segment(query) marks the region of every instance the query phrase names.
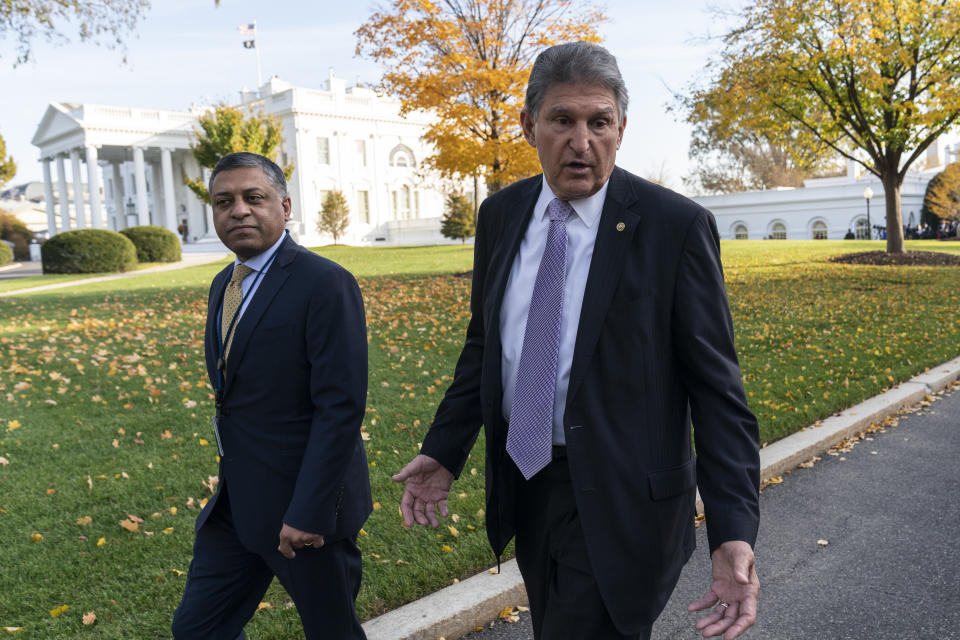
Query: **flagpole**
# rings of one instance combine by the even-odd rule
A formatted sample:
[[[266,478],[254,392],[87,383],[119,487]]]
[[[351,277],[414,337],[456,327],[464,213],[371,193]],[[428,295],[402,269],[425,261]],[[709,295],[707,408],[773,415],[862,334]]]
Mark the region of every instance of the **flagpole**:
[[[254,47],[256,56],[257,70],[258,82],[257,89],[258,93],[263,84],[262,82],[261,65],[257,34],[256,33],[256,21],[253,22],[254,28]]]

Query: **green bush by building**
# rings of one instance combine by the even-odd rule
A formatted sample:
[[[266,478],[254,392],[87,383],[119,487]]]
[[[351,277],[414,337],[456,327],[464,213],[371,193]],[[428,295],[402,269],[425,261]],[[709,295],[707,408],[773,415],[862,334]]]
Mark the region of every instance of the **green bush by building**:
[[[136,248],[137,260],[142,263],[151,262],[177,262],[181,260],[181,244],[177,235],[171,231],[159,226],[148,225],[125,228],[119,232],[132,241]]]
[[[52,237],[43,244],[41,249],[43,273],[92,273],[126,271],[136,268],[138,262],[136,249],[132,241],[119,233],[102,229],[83,229],[63,232]]]
[[[9,246],[4,242],[0,241],[0,266],[5,265],[13,261],[13,252]]]
[[[12,242],[14,246],[13,251],[14,259],[19,260],[29,260],[29,246],[34,235],[25,224],[12,213],[4,210],[0,210],[0,239]]]

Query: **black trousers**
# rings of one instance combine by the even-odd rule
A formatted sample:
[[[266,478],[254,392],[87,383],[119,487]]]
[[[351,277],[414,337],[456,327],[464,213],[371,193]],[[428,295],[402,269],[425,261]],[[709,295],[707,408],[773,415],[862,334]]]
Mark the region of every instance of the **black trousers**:
[[[651,631],[650,627],[639,634],[625,635],[617,630],[604,604],[593,574],[580,521],[564,449],[555,447],[553,461],[527,482],[517,472],[518,502],[515,541],[516,557],[529,598],[534,635],[537,640],[649,640]]]
[[[302,622],[306,640],[362,640],[366,637],[355,613],[354,603],[360,587],[362,565],[360,553],[353,539],[342,539],[320,547],[295,550],[297,556],[290,561],[277,551],[263,555],[251,551],[242,545],[234,529],[228,494],[220,495],[215,508],[197,534],[183,596],[172,622],[173,635],[178,640],[233,640],[244,637],[243,628],[255,612],[275,575],[294,601]]]

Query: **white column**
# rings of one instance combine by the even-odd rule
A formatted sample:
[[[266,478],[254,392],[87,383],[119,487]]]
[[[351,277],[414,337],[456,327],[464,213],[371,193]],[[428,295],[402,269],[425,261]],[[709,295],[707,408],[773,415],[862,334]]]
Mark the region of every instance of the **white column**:
[[[70,214],[70,207],[66,177],[65,162],[63,154],[57,156],[58,178],[58,185],[59,189],[58,200],[60,208],[61,222],[61,231],[67,231],[71,229]]]
[[[188,224],[191,237],[206,237],[214,235],[212,226],[208,226],[208,221],[206,220],[204,203],[187,187],[185,187]],[[198,163],[191,152],[184,155],[183,174],[193,179],[202,179],[203,173]]]
[[[133,147],[136,197],[136,201],[139,225],[144,226],[150,224],[145,173],[144,155],[142,147]]]
[[[75,149],[71,149],[69,153],[71,162],[73,180],[74,198],[73,198],[77,228],[82,229],[86,227],[86,209],[83,194],[83,186],[81,173],[79,152]]]
[[[91,226],[95,228],[105,228],[102,213],[101,186],[97,147],[93,145],[89,145],[85,147],[86,157],[86,163],[91,214]]]
[[[51,172],[51,158],[42,158],[42,165],[45,203],[48,227],[48,238],[56,235],[57,231],[56,215]]]
[[[113,188],[114,214],[114,218],[112,228],[116,231],[126,227],[125,208],[123,181],[119,163],[111,163]]]
[[[156,163],[148,162],[152,200],[153,207],[151,217],[151,224],[157,226],[164,226],[163,219],[163,209],[162,196],[163,196],[161,183],[159,165]]]
[[[177,234],[177,227],[173,178],[171,150],[168,148],[161,148],[161,165],[163,188],[164,210],[164,223],[167,229]]]
[[[213,212],[212,207],[209,203],[205,203],[204,208],[207,231],[207,237],[213,237],[217,236],[213,218]],[[211,170],[205,167],[202,170],[202,174],[205,185],[209,185]]]

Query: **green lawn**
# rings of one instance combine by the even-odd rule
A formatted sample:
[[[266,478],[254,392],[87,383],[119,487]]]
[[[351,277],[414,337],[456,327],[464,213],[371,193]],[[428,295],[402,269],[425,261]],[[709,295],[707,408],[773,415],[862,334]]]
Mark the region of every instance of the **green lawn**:
[[[1,299],[0,307],[0,465],[0,626],[21,627],[20,638],[168,638],[169,617],[178,602],[191,553],[192,525],[217,464],[209,421],[212,405],[202,359],[203,320],[208,283],[222,263]],[[823,258],[844,251],[883,247],[880,242],[726,242],[722,249],[746,388],[767,442],[870,396],[930,366],[960,355],[959,268],[873,267],[829,264]],[[397,507],[400,491],[388,478],[415,454],[452,372],[468,317],[469,279],[450,275],[470,268],[471,247],[449,246],[418,248],[323,247],[317,251],[340,262],[357,274],[367,306],[370,347],[370,383],[365,429],[376,507],[360,538],[365,575],[358,606],[364,619],[434,590],[492,563],[483,528],[483,453],[479,443],[455,487],[450,510],[458,515],[436,531],[401,530]],[[297,638],[298,619],[284,592],[274,584],[248,630],[253,639]],[[960,250],[960,243],[908,242],[910,249]],[[80,617],[91,610],[98,617],[94,626],[85,628]]]

